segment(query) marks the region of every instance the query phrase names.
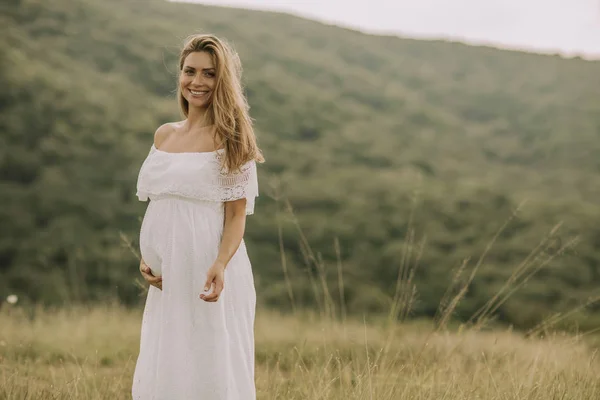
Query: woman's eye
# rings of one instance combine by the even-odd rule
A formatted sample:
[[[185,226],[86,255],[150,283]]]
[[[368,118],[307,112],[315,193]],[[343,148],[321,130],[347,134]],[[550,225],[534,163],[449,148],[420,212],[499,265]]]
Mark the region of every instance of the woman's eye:
[[[206,72],[205,75],[206,76],[211,78],[214,77],[214,73],[212,72]]]
[[[194,74],[193,71],[189,70],[188,70],[184,72],[186,73],[185,74],[189,76]]]

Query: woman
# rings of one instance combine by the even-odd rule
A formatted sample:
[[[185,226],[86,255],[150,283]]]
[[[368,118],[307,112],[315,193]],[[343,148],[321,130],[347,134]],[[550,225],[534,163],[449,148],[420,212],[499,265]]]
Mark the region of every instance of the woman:
[[[163,125],[156,131],[150,151],[140,170],[136,195],[143,201],[150,200],[140,231],[141,273],[150,284],[143,317],[139,355],[134,375],[132,392],[134,400],[255,400],[254,371],[254,337],[253,332],[256,298],[251,267],[243,239],[246,215],[253,214],[255,197],[259,196],[255,163],[264,161],[256,142],[241,85],[241,67],[238,56],[230,47],[213,35],[194,35],[186,41],[179,58],[178,100],[185,120]]]

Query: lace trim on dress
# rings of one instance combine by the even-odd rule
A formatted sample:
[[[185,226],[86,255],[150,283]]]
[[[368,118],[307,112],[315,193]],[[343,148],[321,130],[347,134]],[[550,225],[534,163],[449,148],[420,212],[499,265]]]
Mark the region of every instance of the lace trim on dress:
[[[140,201],[147,201],[150,196],[172,195],[201,200],[221,202],[232,201],[246,197],[246,214],[250,215],[254,213],[255,198],[259,196],[257,174],[255,161],[251,161],[243,165],[239,172],[228,173],[222,165],[223,156],[219,152],[203,153],[170,153],[158,151],[153,146],[150,151],[140,170],[137,187],[137,195]]]

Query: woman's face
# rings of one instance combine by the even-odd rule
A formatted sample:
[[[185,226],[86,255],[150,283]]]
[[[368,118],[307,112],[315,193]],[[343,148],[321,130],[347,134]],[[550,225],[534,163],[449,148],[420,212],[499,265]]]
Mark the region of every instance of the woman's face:
[[[185,59],[180,75],[179,83],[181,92],[183,96],[188,102],[191,107],[196,107],[205,108],[209,105],[216,82],[216,70],[211,55],[206,52],[192,52]]]

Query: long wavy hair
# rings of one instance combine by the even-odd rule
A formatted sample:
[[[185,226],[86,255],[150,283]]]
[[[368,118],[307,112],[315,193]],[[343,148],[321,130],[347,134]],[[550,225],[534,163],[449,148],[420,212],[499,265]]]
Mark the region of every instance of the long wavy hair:
[[[226,156],[224,163],[229,171],[237,171],[246,163],[252,160],[261,163],[265,161],[261,151],[257,145],[256,138],[249,113],[249,105],[244,94],[241,80],[242,68],[239,56],[229,44],[213,35],[207,34],[196,34],[188,37],[185,41],[179,57],[179,73],[182,73],[184,62],[189,54],[195,52],[205,52],[211,55],[216,71],[216,81],[211,100],[207,112],[208,122],[215,126],[215,135],[224,146]],[[181,113],[187,118],[189,110],[189,104],[181,92],[180,84],[178,86],[177,95]]]

